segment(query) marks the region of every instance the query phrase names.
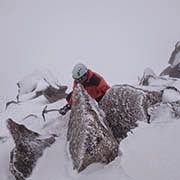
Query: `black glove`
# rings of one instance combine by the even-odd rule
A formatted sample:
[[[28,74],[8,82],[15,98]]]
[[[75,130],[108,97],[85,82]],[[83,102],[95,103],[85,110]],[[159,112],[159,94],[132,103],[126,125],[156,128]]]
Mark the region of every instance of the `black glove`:
[[[67,103],[64,107],[60,108],[58,112],[62,115],[65,115],[71,108],[72,107],[68,104]]]

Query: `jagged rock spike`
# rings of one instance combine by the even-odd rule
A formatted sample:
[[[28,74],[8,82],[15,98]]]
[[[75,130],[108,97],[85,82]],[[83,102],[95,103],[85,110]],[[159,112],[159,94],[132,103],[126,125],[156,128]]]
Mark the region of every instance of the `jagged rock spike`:
[[[73,102],[70,115],[70,120],[68,125],[68,129],[67,138],[69,142],[69,151],[71,155],[73,162],[74,169],[75,169],[79,172],[85,169],[89,165],[95,162],[108,163],[113,160],[118,154],[118,144],[106,122],[104,121],[105,119],[104,111],[100,110],[95,100],[90,97],[85,90],[82,85],[78,84],[73,93]]]
[[[51,146],[55,141],[55,137],[53,136],[48,137],[50,138],[45,138],[41,137],[41,135],[37,133],[32,131],[23,125],[17,123],[11,119],[7,119],[7,126],[14,140],[15,144],[15,146],[10,155],[10,166],[9,164],[10,171],[14,177],[18,180],[24,180],[31,175],[32,172],[37,162],[37,161],[43,154],[44,149]]]

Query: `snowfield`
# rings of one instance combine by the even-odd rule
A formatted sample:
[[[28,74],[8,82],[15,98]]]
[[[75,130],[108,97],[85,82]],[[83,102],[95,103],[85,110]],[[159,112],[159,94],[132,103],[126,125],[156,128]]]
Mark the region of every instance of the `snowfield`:
[[[45,136],[52,134],[58,135],[54,144],[45,150],[43,156],[38,160],[37,164],[28,180],[83,180],[100,179],[107,180],[111,179],[116,180],[165,180],[180,180],[180,173],[179,169],[180,165],[180,143],[179,139],[180,135],[180,119],[172,116],[168,107],[164,108],[163,106],[157,109],[152,122],[148,124],[144,122],[138,122],[139,126],[132,131],[128,133],[128,137],[126,138],[120,143],[119,148],[120,152],[118,157],[113,161],[107,165],[97,163],[91,165],[79,174],[72,169],[72,162],[68,152],[68,145],[66,141],[67,126],[69,118],[69,113],[64,116],[62,116],[55,112],[53,112],[46,114],[46,122],[42,118],[41,113],[48,101],[42,96],[32,100],[26,101],[19,104],[13,104],[9,106],[7,110],[3,110],[4,104],[1,104],[2,110],[0,117],[0,180],[14,180],[12,176],[9,172],[9,164],[10,152],[14,146],[14,143],[6,126],[6,119],[11,118],[17,122],[25,124],[29,128]],[[62,106],[66,103],[65,100],[61,100],[55,103],[48,104],[48,108],[58,108]],[[179,99],[179,94],[175,94],[178,92],[166,91],[166,100],[171,97]]]

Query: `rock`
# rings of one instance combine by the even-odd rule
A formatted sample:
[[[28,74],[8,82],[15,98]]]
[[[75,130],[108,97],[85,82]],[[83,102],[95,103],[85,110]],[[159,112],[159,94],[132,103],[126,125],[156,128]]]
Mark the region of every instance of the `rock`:
[[[176,44],[174,49],[171,54],[170,58],[168,62],[170,65],[166,68],[160,73],[160,76],[169,75],[169,77],[176,78],[180,78],[180,42],[179,40]]]
[[[169,77],[178,78],[180,78],[180,63],[176,65],[177,66],[172,67],[170,71],[169,72]]]
[[[150,114],[150,121],[152,122],[156,121],[157,122],[159,121],[164,122],[168,122],[170,119],[172,122],[172,119],[179,119],[180,117],[180,101],[176,101],[174,102],[161,102],[154,105],[148,109],[148,113]]]
[[[168,74],[172,71],[172,67],[170,65],[166,67],[160,74],[160,76],[161,76],[170,75]]]
[[[153,80],[157,78],[156,74],[154,73],[152,69],[148,68],[147,67],[144,71],[143,76],[140,80],[139,85],[141,85],[148,86],[151,80],[152,78]]]
[[[66,94],[65,91],[67,90],[67,86],[63,85],[62,86],[59,82],[53,75],[49,70],[37,70],[39,71],[34,71],[34,72],[26,76],[21,80],[17,83],[18,89],[18,93],[16,97],[16,99],[17,103],[21,101],[24,101],[33,99],[38,97],[42,95],[44,95],[47,100],[51,103],[61,99],[64,98],[65,98]]]
[[[180,55],[179,57],[180,49],[180,41],[178,41],[175,45],[175,47],[171,54],[170,58],[168,62],[172,67],[174,67],[178,64],[180,63]]]
[[[67,93],[66,95],[67,86],[59,86],[59,88],[57,89],[51,86],[49,86],[49,87],[42,92],[42,93],[49,102],[52,103],[57,101],[66,97]]]
[[[15,143],[15,147],[14,148],[11,152],[10,159],[10,171],[16,179],[17,180],[24,180],[31,175],[32,171],[36,164],[38,159],[43,155],[43,152],[46,147],[49,147],[55,142],[55,138],[52,136],[48,138],[44,138],[42,137],[37,133],[32,131],[21,124],[18,124],[11,119],[7,119],[7,126],[13,138]]]
[[[49,103],[53,103],[66,97],[67,95],[66,91],[68,87],[65,85],[61,85],[58,81],[58,80],[54,78],[52,74],[48,71],[35,71],[35,72],[25,77],[17,83],[18,89],[18,93],[16,97],[16,100],[13,100],[6,102],[5,110],[6,109],[12,104],[18,104],[21,102],[34,99],[38,97],[43,95],[48,101]]]
[[[169,66],[165,69],[164,68],[163,72],[160,73],[160,76],[168,75],[169,77],[176,78],[180,78],[180,63],[178,64],[177,65],[173,67]]]
[[[142,78],[140,78],[139,83],[139,85],[144,86],[149,86],[150,89],[152,86],[153,90],[155,88],[161,90],[162,90],[167,87],[172,86],[174,86],[179,79],[177,78],[172,78],[168,76],[167,77],[165,76],[158,76],[149,68],[147,68],[146,70],[145,68]],[[168,72],[168,69],[167,70]]]
[[[129,131],[137,126],[137,121],[144,121],[149,122],[149,117],[147,109],[152,105],[154,104],[162,101],[162,92],[153,91],[149,91],[138,88],[128,85],[116,85],[109,89],[103,98],[100,103],[100,107],[102,108],[106,115],[106,119],[114,135],[118,142],[122,139],[126,137]]]
[[[31,92],[32,92],[37,89],[40,90],[44,89],[48,86],[46,85],[50,85],[56,88],[59,88],[57,87],[61,84],[59,82],[50,71],[46,69],[41,69],[43,70],[36,70],[30,74],[29,74],[24,77],[19,81],[17,82],[18,90],[18,94],[20,95],[27,94]]]
[[[70,115],[70,120],[68,126],[67,140],[69,141],[69,150],[73,163],[73,167],[79,172],[86,168],[89,165],[96,162],[107,163],[111,162],[118,154],[118,144],[113,135],[107,123],[104,122],[105,116],[104,112],[101,110],[99,108],[96,101],[89,96],[85,90],[82,85],[78,84],[73,93],[73,102]]]

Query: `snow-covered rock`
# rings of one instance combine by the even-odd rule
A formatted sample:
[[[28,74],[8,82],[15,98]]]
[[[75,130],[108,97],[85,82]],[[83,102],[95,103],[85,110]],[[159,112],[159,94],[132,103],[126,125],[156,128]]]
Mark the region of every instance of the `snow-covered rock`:
[[[157,103],[162,101],[162,93],[158,91],[149,91],[138,88],[128,85],[116,85],[111,88],[108,91],[103,98],[100,103],[100,106],[104,111],[106,115],[106,119],[109,124],[110,128],[111,128],[115,138],[119,141],[124,138],[127,137],[127,134],[129,131],[137,126],[137,121],[143,121],[148,122],[149,120],[149,116],[147,110],[150,106]]]
[[[173,87],[180,91],[180,79],[178,78],[174,78],[167,76],[159,76],[155,75],[155,73],[151,70],[152,71],[145,69],[142,77],[139,82],[139,86],[140,84],[141,88],[150,89],[155,89],[160,91],[170,87]],[[147,88],[144,87],[148,86],[147,87]]]
[[[145,86],[149,85],[149,80],[150,82],[152,78],[152,80],[156,79],[157,76],[156,75],[153,71],[152,69],[148,68],[146,68],[143,73],[143,75],[141,79],[140,78],[139,82],[140,80],[139,85],[147,85]]]
[[[175,48],[172,53],[168,62],[172,67],[174,67],[180,63],[180,41],[179,41],[175,44]]]
[[[35,98],[41,95],[43,95],[47,98],[49,102],[54,102],[59,98],[64,98],[66,94],[65,93],[66,89],[67,91],[67,86],[62,86],[59,82],[53,75],[49,70],[37,70],[23,78],[17,83],[18,89],[17,101],[23,101],[27,99],[30,99]]]
[[[179,40],[176,44],[174,49],[171,54],[170,58],[168,62],[170,65],[166,68],[160,73],[160,76],[169,75],[169,77],[171,77],[180,78],[180,42]]]
[[[19,88],[19,93],[20,95],[29,93],[36,89],[36,87],[38,91],[39,91],[46,88],[46,85],[50,84],[57,89],[60,84],[59,82],[53,75],[49,70],[45,69],[46,70],[36,70],[30,74],[29,74],[20,80],[17,84],[17,85]],[[46,83],[43,82],[47,81],[46,82]]]
[[[38,97],[43,95],[45,98],[49,103],[53,103],[66,97],[67,94],[66,91],[68,87],[65,85],[61,85],[57,79],[53,77],[53,75],[47,70],[43,70],[45,71],[36,71],[31,74],[28,75],[21,80],[17,83],[18,89],[18,93],[16,97],[16,100],[13,100],[6,102],[5,109],[6,109],[12,104],[18,104],[21,102],[23,102],[34,99]]]
[[[79,172],[85,169],[89,165],[96,162],[108,163],[116,158],[118,154],[118,144],[111,131],[108,125],[104,122],[105,117],[104,112],[100,110],[95,100],[90,97],[82,85],[78,84],[73,93],[73,101],[68,128],[67,140],[69,141],[69,151],[73,161],[74,170],[75,168]]]
[[[179,180],[180,176],[179,169],[180,165],[180,161],[179,149],[180,145],[178,137],[180,136],[180,120],[180,97],[179,93],[180,87],[180,81],[176,78],[154,76],[157,78],[150,78],[148,86],[138,86],[134,87],[127,85],[123,87],[117,86],[113,86],[110,90],[112,93],[104,108],[109,112],[112,110],[116,116],[111,118],[110,121],[123,120],[125,110],[132,119],[131,125],[134,126],[136,120],[146,119],[146,112],[150,119],[150,124],[138,121],[138,127],[130,131],[134,133],[127,133],[127,137],[120,142],[119,147],[122,153],[121,156],[117,156],[114,160],[107,164],[101,163],[103,161],[97,161],[100,163],[90,163],[80,174],[73,170],[71,153],[67,153],[67,147],[70,148],[70,139],[67,143],[67,131],[68,129],[68,136],[74,137],[80,140],[85,140],[81,137],[76,136],[79,133],[84,132],[85,129],[93,133],[87,141],[78,142],[80,143],[89,142],[85,146],[89,152],[95,143],[98,148],[99,136],[99,130],[108,128],[109,124],[107,122],[108,119],[104,120],[105,113],[98,106],[96,101],[86,100],[81,91],[78,91],[79,97],[86,105],[78,103],[77,113],[69,111],[64,117],[60,115],[56,112],[48,113],[44,122],[42,118],[42,111],[48,103],[48,109],[62,107],[66,103],[65,99],[49,104],[43,96],[30,100],[24,101],[15,105],[10,106],[5,112],[3,107],[0,114],[0,180],[18,180],[23,178],[27,180],[80,180],[101,179],[108,180],[110,179],[117,180],[121,179],[126,180],[157,180],[161,179],[168,180]],[[22,174],[19,178],[19,172],[16,166],[12,166],[13,162],[17,164],[12,157],[16,157],[13,138],[7,128],[6,118],[16,119],[17,126],[24,124],[30,131],[38,132],[39,137],[35,138],[35,142],[30,140],[30,147],[38,147],[36,140],[42,140],[47,138],[56,136],[56,142],[49,147],[43,150],[43,155],[39,157],[35,164],[29,170],[25,167],[25,172],[32,172],[27,178]],[[69,115],[73,116],[73,113],[78,118],[81,112],[84,112],[84,122],[89,118],[98,120],[95,124],[94,129],[87,123],[85,127],[78,124],[82,129],[76,129],[72,132],[69,131],[68,126],[70,127],[70,119]],[[151,107],[151,102],[147,103],[153,97],[156,101],[156,96],[149,97],[146,92],[155,92],[162,94],[162,102],[156,104]],[[28,159],[31,155],[22,153],[21,157],[30,164],[32,161]],[[79,149],[80,154],[85,151],[82,145]],[[12,170],[16,173],[16,178],[11,175]],[[154,74],[149,69],[145,74]],[[9,172],[9,162],[11,161],[10,167],[14,167]],[[78,149],[78,143],[73,146]],[[110,135],[109,139],[113,139],[113,135]],[[141,107],[138,102],[143,102]],[[88,107],[93,110],[87,111]],[[39,84],[44,83],[42,79]],[[22,147],[28,145],[23,143]],[[44,89],[39,86],[37,89]],[[129,128],[129,124],[126,121],[126,124]],[[121,90],[118,92],[118,87]],[[114,103],[112,108],[111,103]],[[117,149],[115,144],[115,151]],[[131,101],[136,103],[130,103]],[[142,110],[145,106],[145,110]],[[12,128],[15,130],[18,128]]]
[[[150,122],[152,122],[157,121],[158,118],[158,121],[164,122],[168,121],[170,119],[179,119],[180,117],[180,101],[175,101],[173,102],[164,102],[158,103],[153,106],[152,106],[148,109],[148,113],[150,116]]]
[[[11,119],[7,119],[7,126],[13,138],[15,143],[15,147],[14,148],[11,152],[10,159],[10,170],[12,174],[16,179],[17,180],[26,180],[24,179],[31,175],[32,171],[35,166],[37,161],[43,154],[44,149],[51,146],[55,141],[55,140],[54,136],[46,137],[41,136],[37,133],[32,131],[21,124],[18,124]]]

